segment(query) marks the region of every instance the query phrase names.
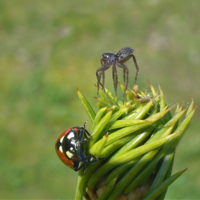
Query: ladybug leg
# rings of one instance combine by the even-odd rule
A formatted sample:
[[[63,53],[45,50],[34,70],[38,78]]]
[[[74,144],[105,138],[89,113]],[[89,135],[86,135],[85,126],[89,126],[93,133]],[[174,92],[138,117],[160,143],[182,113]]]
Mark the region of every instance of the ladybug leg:
[[[94,158],[92,159],[94,160],[90,161],[89,162],[89,164],[95,162],[99,160],[104,159],[104,157],[96,157],[95,155],[91,154],[89,156],[89,161],[91,158]]]
[[[85,125],[84,123],[84,127],[77,126],[76,129],[77,127],[80,131],[79,135],[78,136],[79,140],[82,141],[83,139],[84,134],[88,140],[88,137],[86,133],[85,134],[86,130],[85,132],[86,128],[85,130]]]
[[[86,169],[86,166],[89,164],[91,164],[102,159],[103,159],[103,157],[99,158],[98,158],[94,155],[90,154],[87,156],[85,156],[82,150],[79,150],[79,152],[78,161],[75,161],[74,164],[74,170],[77,171],[81,169],[83,166],[84,168],[84,173]],[[83,162],[81,166],[79,168],[79,163],[82,162]],[[92,161],[91,158],[94,158]]]
[[[75,128],[79,129],[80,130],[79,137],[81,141],[83,137],[84,134],[86,138],[89,139],[89,137],[91,134],[85,129],[87,121],[86,120],[83,127],[81,126],[76,126]]]
[[[88,121],[87,119],[86,121],[85,121],[83,126],[77,126],[74,128],[81,129],[87,130],[85,128]]]
[[[90,164],[95,162],[100,159],[97,158],[97,157],[91,154],[90,154],[87,156],[86,157],[81,149],[79,152],[79,161],[81,161],[85,163],[86,164]],[[95,158],[91,161],[90,161],[92,157],[93,158]]]
[[[89,156],[84,157],[83,162],[85,162],[87,164],[91,164],[104,158],[105,157],[101,157],[99,158],[92,154],[87,155]],[[93,159],[93,160],[90,159],[94,158]],[[88,160],[89,160],[89,161],[88,162]]]
[[[82,151],[80,148],[79,153],[79,161],[83,161],[81,162],[87,163],[87,161],[89,157],[84,155],[83,149]]]
[[[79,171],[83,166],[84,168],[84,173],[86,169],[86,164],[84,162],[79,168],[79,161],[75,161],[74,166],[75,168],[74,169],[75,171]]]
[[[89,139],[86,138],[84,139],[79,141],[81,145],[83,143],[84,143]]]
[[[89,137],[91,134],[87,131],[85,127],[86,127],[86,122],[87,124],[88,120],[86,120],[83,127],[84,129],[84,134],[86,138],[90,138]]]
[[[75,161],[74,164],[74,170],[77,171],[78,171],[79,161]]]
[[[86,164],[84,162],[80,167],[75,170],[74,168],[75,171],[79,171],[80,169],[84,167],[84,172],[82,173],[85,173],[86,168]]]
[[[88,121],[87,119],[84,123],[83,128],[84,126],[84,131],[86,126],[86,125]]]
[[[91,134],[85,129],[84,128],[84,133],[85,137],[89,139],[89,138]]]

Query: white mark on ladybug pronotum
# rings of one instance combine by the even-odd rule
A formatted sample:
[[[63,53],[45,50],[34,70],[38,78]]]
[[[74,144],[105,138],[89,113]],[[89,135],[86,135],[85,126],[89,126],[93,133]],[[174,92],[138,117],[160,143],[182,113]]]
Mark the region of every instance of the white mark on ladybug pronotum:
[[[67,136],[68,139],[74,138],[75,136],[73,132],[70,132]]]

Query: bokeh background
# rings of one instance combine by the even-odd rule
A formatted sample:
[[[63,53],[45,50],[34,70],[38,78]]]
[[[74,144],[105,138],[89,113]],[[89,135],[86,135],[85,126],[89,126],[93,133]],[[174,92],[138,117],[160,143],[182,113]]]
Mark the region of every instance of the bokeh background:
[[[96,81],[95,71],[100,67],[100,59],[103,52],[116,52],[124,46],[132,46],[140,68],[138,82],[140,89],[149,88],[147,79],[157,88],[160,83],[170,105],[178,103],[187,105],[193,97],[197,106],[200,102],[200,94],[199,90],[200,82],[200,0],[151,0],[135,1],[103,0],[99,1],[87,0],[80,1],[76,0],[0,0],[0,199],[73,199],[77,180],[77,173],[63,165],[55,154],[54,143],[61,132],[70,127],[83,124],[88,117],[78,98],[76,91],[77,86],[95,108],[96,106],[95,98],[96,92],[94,85]],[[200,150],[199,145],[200,139],[199,132],[200,126],[199,119],[200,112],[198,108],[193,119],[177,150],[173,173],[188,167],[188,169],[168,190],[167,199],[200,199]],[[114,91],[110,69],[106,73],[106,87]],[[134,80],[135,70],[132,60],[126,62],[130,70],[130,80]],[[122,80],[122,71],[118,69],[120,80]],[[130,81],[129,87],[133,87],[133,81]],[[87,126],[89,131],[91,126],[89,122]]]

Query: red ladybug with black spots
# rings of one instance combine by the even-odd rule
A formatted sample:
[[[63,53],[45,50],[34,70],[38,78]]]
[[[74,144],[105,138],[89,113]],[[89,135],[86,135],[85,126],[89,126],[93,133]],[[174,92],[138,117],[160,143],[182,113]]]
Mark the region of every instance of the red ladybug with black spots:
[[[85,126],[86,122],[85,122],[83,127],[79,126],[73,127],[66,130],[61,134],[56,142],[55,146],[56,152],[61,161],[68,166],[76,171],[80,170],[83,166],[85,171],[87,165],[95,162],[101,159],[102,158],[98,158],[94,155],[90,154],[86,156],[84,153],[84,144],[89,138],[90,134],[85,128]],[[81,165],[79,164],[82,163]]]

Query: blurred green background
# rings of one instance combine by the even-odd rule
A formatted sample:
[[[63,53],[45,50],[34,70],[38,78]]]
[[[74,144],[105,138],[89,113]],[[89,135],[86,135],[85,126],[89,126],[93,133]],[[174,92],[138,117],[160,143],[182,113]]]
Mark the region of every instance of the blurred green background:
[[[157,88],[160,83],[170,105],[178,103],[187,105],[193,97],[197,106],[200,101],[199,87],[200,83],[200,0],[151,0],[135,1],[103,0],[99,1],[87,0],[80,1],[60,0],[0,0],[0,199],[73,199],[77,180],[77,173],[67,167],[57,158],[54,148],[54,144],[58,136],[67,128],[78,125],[83,125],[84,121],[89,119],[77,96],[76,90],[77,86],[95,108],[95,101],[96,91],[94,84],[96,80],[95,72],[100,66],[100,59],[103,52],[116,52],[124,46],[132,46],[140,68],[138,82],[140,89],[149,88],[147,79]],[[189,129],[184,136],[177,150],[174,169],[174,173],[187,167],[190,168],[168,190],[167,199],[200,199],[200,166],[199,131],[200,127],[199,118],[200,112],[198,108]],[[110,69],[106,73],[106,87],[114,91]],[[134,81],[135,69],[131,59],[127,64],[130,70],[130,79]],[[118,69],[120,80],[122,80],[122,71]],[[133,87],[133,81],[130,81],[129,86]],[[87,126],[89,131],[91,126],[89,122]]]

